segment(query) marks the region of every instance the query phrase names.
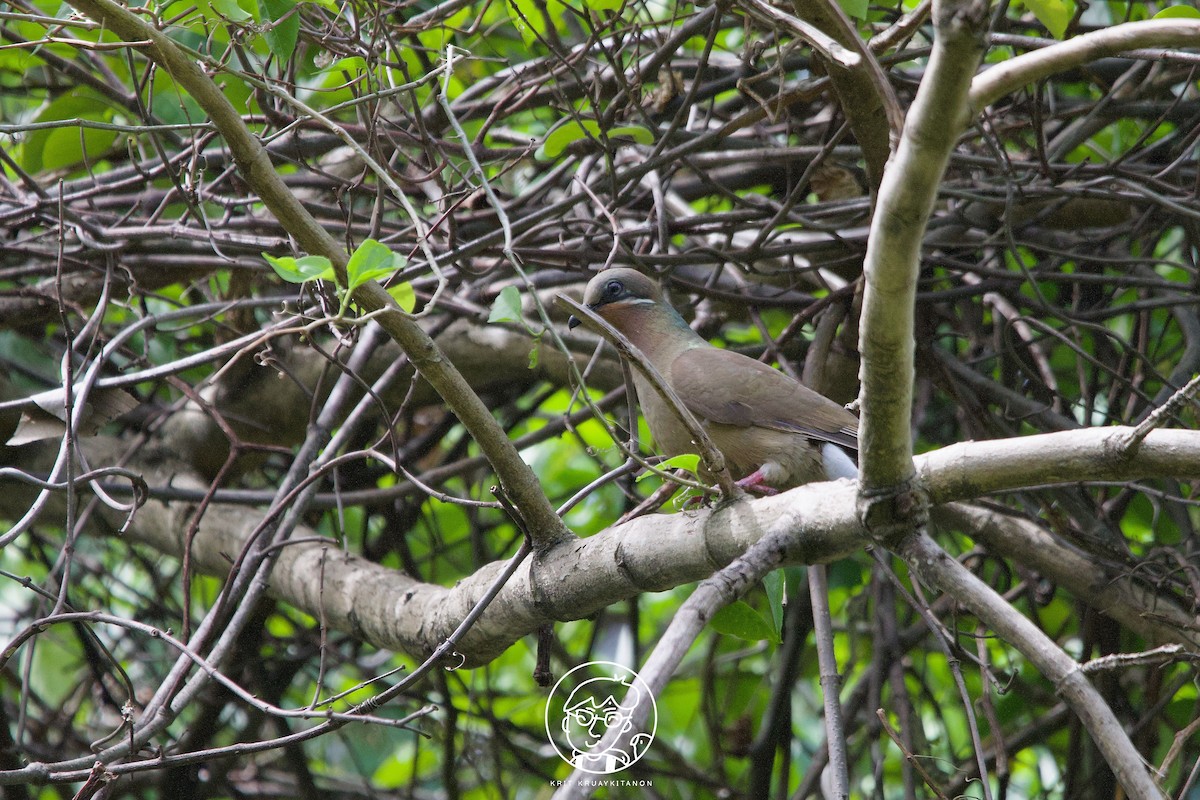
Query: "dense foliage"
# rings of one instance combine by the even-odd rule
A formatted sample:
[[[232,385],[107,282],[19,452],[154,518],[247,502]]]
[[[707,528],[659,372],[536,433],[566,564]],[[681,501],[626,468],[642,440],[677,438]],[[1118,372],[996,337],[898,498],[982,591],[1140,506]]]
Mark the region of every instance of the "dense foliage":
[[[332,264],[303,250],[302,221],[273,213],[258,195],[253,170],[151,41],[114,33],[98,0],[77,5],[18,0],[0,9],[0,439],[0,633],[0,788],[11,797],[542,797],[571,772],[546,742],[538,650],[556,675],[593,658],[641,663],[694,585],[676,582],[574,615],[486,656],[447,657],[379,708],[357,706],[410,674],[437,642],[403,653],[376,609],[336,610],[338,558],[379,598],[496,575],[479,570],[518,553],[527,531],[479,446],[408,359],[336,279]],[[863,262],[891,119],[909,110],[934,37],[927,4],[845,6],[887,92],[867,98],[798,34],[792,13],[756,0],[709,4],[553,0],[377,2],[201,0],[133,8],[214,81],[294,197],[354,257],[350,289],[375,278],[408,310],[491,411],[576,535],[599,535],[625,513],[694,514],[622,452],[630,420],[617,359],[583,328],[568,334],[556,293],[573,294],[601,266],[631,266],[661,276],[678,308],[712,342],[763,357],[845,403],[856,397]],[[1143,422],[1200,371],[1198,290],[1200,97],[1195,50],[1168,49],[1089,61],[977,108],[952,155],[925,239],[916,304],[915,452],[964,442]],[[1171,797],[1200,797],[1200,706],[1194,653],[1200,650],[1200,543],[1191,473],[1145,481],[1074,475],[978,499],[979,531],[934,516],[933,537],[1079,661],[1170,645],[1183,648],[1108,664],[1089,675]],[[1044,674],[953,600],[918,586],[899,559],[876,545],[829,565],[829,590],[854,797],[967,796],[1006,797],[1111,798],[1118,779]],[[621,776],[650,786],[608,789],[610,797],[818,797],[827,740],[805,567],[790,565],[702,634],[658,699],[658,734],[646,757]],[[984,70],[1064,39],[1158,13],[1157,3],[1028,1],[991,9]],[[1173,403],[1155,424],[1194,428],[1195,408]],[[270,591],[256,581],[279,558]],[[289,551],[322,554],[298,567]]]

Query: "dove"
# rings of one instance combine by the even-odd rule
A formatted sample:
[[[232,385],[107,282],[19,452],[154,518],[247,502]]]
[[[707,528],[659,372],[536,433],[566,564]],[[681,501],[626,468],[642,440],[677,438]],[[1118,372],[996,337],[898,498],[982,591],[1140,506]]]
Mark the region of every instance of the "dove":
[[[613,268],[597,274],[586,287],[583,303],[628,339],[659,372],[720,450],[738,486],[748,491],[769,495],[804,483],[857,477],[856,454],[858,419],[839,404],[810,389],[788,375],[748,356],[713,346],[690,327],[674,307],[667,303],[657,282],[631,268]],[[632,372],[638,401],[656,445],[668,456],[700,451],[678,414],[637,369]],[[570,317],[570,329],[581,323],[577,317]],[[701,469],[701,478],[713,479]]]

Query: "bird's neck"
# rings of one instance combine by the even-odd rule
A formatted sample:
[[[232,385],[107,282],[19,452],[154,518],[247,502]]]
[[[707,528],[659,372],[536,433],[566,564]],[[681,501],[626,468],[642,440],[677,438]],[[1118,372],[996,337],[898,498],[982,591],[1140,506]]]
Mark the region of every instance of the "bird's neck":
[[[693,331],[673,307],[655,303],[638,303],[611,310],[607,320],[625,335],[660,370],[668,367],[678,355],[689,349],[709,345],[705,340]]]

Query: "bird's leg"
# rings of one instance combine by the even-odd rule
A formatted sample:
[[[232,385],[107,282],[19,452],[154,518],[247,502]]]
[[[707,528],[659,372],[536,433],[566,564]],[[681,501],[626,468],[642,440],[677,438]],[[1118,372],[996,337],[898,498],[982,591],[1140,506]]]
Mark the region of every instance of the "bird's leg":
[[[767,496],[772,496],[778,494],[778,490],[770,486],[765,483],[765,476],[762,468],[760,468],[740,480],[736,481],[736,485],[746,491]]]

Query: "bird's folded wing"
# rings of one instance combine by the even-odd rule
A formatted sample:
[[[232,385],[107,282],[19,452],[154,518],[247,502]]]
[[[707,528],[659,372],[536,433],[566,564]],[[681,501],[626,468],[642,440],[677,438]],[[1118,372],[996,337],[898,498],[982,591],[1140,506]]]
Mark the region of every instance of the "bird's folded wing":
[[[698,347],[686,351],[676,358],[671,366],[668,380],[689,410],[704,420],[742,427],[755,426],[808,435],[815,439],[857,449],[857,418],[839,404],[813,391],[776,369],[736,352],[706,347]]]

